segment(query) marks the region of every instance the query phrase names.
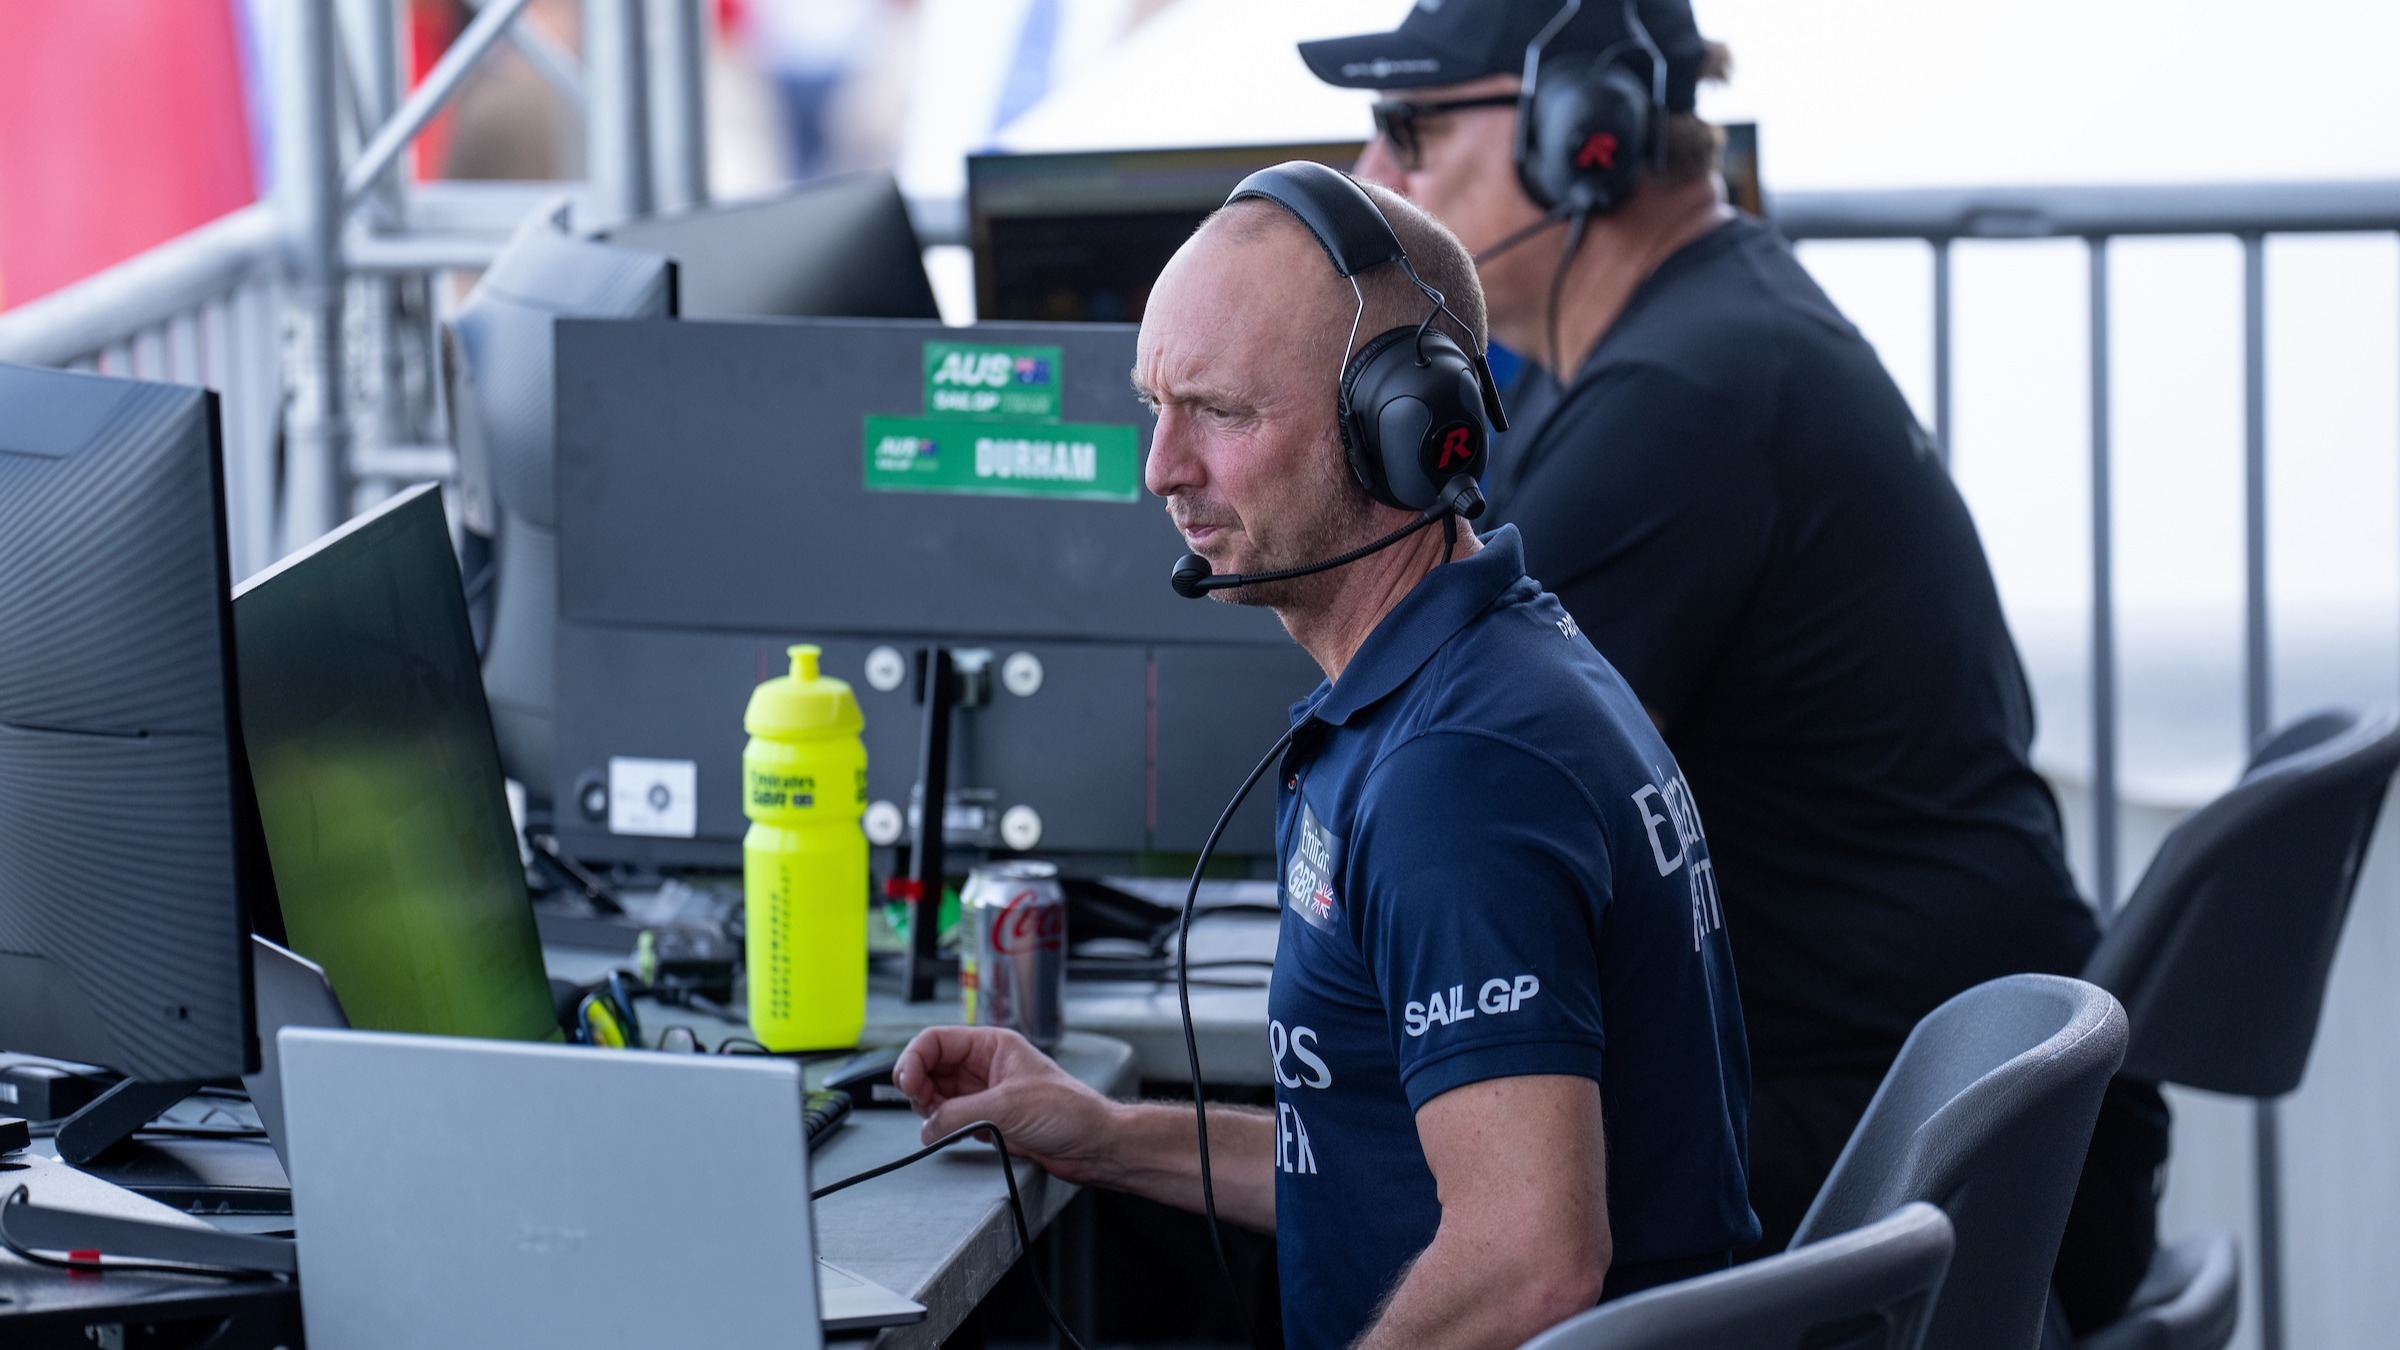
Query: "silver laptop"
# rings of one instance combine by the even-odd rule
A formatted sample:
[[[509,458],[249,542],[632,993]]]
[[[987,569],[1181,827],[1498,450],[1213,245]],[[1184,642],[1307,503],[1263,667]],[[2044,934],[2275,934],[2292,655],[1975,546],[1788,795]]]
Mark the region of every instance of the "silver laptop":
[[[293,1027],[279,1034],[283,1111],[309,1342],[355,1350],[443,1350],[474,1344],[585,1350],[594,1345],[772,1345],[817,1350],[824,1330],[857,1330],[921,1320],[923,1307],[847,1271],[817,1270],[799,1066],[757,1057],[680,1055]]]

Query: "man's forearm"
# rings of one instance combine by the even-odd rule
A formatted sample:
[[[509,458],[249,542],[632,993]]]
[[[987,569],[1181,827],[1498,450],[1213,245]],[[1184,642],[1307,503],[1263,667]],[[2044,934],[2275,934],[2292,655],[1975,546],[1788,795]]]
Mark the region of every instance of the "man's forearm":
[[[1446,1225],[1410,1268],[1354,1350],[1505,1350],[1597,1303],[1608,1260],[1605,1244],[1593,1260],[1526,1249],[1524,1232],[1489,1231],[1473,1236]]]
[[[1108,1153],[1094,1179],[1101,1184],[1196,1212],[1202,1210],[1198,1140],[1190,1105],[1152,1102],[1121,1106]],[[1220,1218],[1253,1230],[1274,1230],[1273,1117],[1257,1109],[1212,1104],[1207,1114],[1214,1197]]]

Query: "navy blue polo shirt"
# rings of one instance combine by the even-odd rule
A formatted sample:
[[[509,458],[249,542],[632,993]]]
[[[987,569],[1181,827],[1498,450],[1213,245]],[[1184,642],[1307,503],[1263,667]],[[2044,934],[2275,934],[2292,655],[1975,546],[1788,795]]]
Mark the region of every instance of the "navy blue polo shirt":
[[[1435,569],[1384,618],[1340,677],[1293,707],[1299,730],[1278,774],[1278,830],[1283,916],[1270,993],[1270,1046],[1275,1065],[1277,1238],[1287,1345],[1347,1347],[1436,1230],[1441,1210],[1414,1113],[1441,1093],[1488,1079],[1521,1075],[1580,1075],[1599,1084],[1605,1122],[1609,1212],[1617,1267],[1705,1258],[1751,1244],[1759,1232],[1746,1200],[1747,1055],[1728,940],[1699,814],[1680,772],[1631,691],[1552,596],[1525,575],[1517,531],[1501,527],[1475,556]]]

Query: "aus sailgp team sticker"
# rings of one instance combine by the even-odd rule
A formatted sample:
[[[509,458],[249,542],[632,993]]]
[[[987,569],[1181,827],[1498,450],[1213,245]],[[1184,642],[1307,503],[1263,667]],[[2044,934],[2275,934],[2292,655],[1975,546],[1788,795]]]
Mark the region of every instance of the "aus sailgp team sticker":
[[[871,491],[916,491],[1046,497],[1131,503],[1139,499],[1141,474],[1139,432],[1131,425],[1054,423],[1010,424],[870,415],[864,418],[864,487]]]
[[[1341,908],[1334,875],[1335,861],[1343,851],[1343,840],[1327,831],[1304,800],[1301,819],[1284,875],[1285,903],[1295,913],[1320,931],[1335,932],[1341,927]]]
[[[940,342],[924,343],[925,409],[928,414],[1031,419],[1055,421],[1059,418],[1062,377],[1061,349],[1056,346],[1010,346]]]

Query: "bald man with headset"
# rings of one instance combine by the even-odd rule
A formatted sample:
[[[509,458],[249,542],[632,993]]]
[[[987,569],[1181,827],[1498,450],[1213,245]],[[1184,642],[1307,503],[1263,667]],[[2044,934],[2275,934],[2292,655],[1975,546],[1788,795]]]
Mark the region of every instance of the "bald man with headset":
[[[1254,174],[1174,258],[1151,293],[1133,379],[1159,417],[1145,473],[1193,550],[1174,572],[1179,592],[1271,607],[1326,674],[1260,768],[1276,785],[1282,924],[1269,998],[1275,1110],[1112,1103],[1081,1086],[1010,1031],[937,1027],[910,1044],[894,1075],[936,1137],[979,1119],[1001,1125],[1010,1145],[1068,1181],[1119,1188],[1276,1234],[1286,1343],[1299,1348],[1511,1346],[1604,1298],[1724,1266],[1759,1232],[1745,1197],[1746,1046],[1708,845],[1681,773],[1632,692],[1525,568],[1514,528],[1479,535],[1468,522],[1497,404],[1482,357],[1484,316],[1471,262],[1449,234],[1403,200],[1311,164]]]

